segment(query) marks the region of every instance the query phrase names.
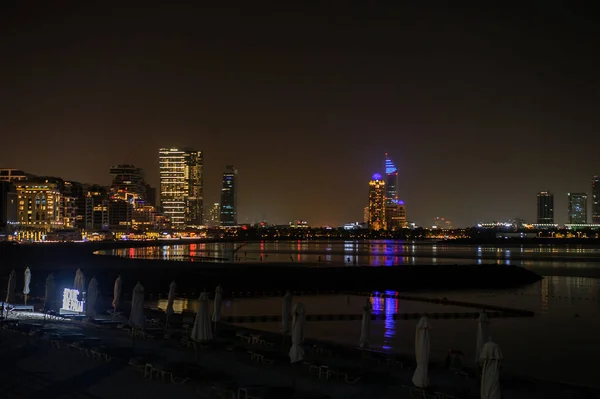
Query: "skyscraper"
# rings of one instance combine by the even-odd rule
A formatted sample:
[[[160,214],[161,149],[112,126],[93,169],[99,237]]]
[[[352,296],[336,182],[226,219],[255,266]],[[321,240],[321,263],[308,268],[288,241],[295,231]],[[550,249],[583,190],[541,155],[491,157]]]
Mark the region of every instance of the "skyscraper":
[[[203,224],[203,155],[201,151],[184,148],[161,148],[159,152],[160,174],[160,201],[163,214],[170,219],[170,223],[173,228],[184,228],[188,226],[198,226]]]
[[[592,223],[596,224],[600,223],[600,176],[597,175],[592,178]]]
[[[386,184],[380,173],[374,173],[369,184],[369,228],[375,230],[386,230],[385,209]]]
[[[568,193],[568,218],[570,224],[587,224],[587,193]]]
[[[553,194],[549,192],[546,191],[537,193],[537,224],[554,224]]]
[[[390,202],[395,199],[398,199],[397,191],[398,179],[398,172],[396,167],[392,160],[389,157],[387,152],[385,155],[386,159],[385,160],[386,186],[386,202]]]
[[[399,200],[397,191],[398,181],[398,172],[396,166],[386,153],[385,165],[386,179],[385,202],[385,213],[386,229],[391,230],[396,230],[406,226],[406,209],[403,201]]]
[[[232,165],[228,165],[222,177],[221,201],[220,208],[220,222],[221,226],[237,226],[237,170]]]

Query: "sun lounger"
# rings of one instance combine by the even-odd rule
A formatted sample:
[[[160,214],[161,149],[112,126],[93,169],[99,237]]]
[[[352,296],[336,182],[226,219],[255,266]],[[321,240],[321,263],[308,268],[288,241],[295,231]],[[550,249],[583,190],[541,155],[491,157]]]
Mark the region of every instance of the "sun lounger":
[[[16,311],[28,311],[32,312],[34,311],[34,307],[31,305],[13,305],[11,309],[9,311],[13,312]]]

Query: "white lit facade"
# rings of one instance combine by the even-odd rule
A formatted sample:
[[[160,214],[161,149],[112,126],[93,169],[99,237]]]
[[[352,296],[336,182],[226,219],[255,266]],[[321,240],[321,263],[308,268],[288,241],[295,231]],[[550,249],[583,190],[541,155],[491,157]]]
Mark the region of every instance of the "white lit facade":
[[[162,148],[159,152],[160,176],[160,201],[163,213],[170,221],[172,227],[179,229],[191,226],[199,226],[203,224],[203,156],[201,151],[173,148]]]

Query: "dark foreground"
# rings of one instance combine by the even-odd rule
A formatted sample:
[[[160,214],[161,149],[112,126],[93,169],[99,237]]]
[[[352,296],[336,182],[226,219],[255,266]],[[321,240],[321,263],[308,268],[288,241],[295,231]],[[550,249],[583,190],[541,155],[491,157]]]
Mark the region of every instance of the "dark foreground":
[[[170,338],[163,338],[163,328],[158,324],[145,330],[143,335],[133,340],[127,330],[102,323],[85,323],[41,322],[32,320],[4,326],[0,333],[0,392],[3,399],[43,398],[50,399],[77,398],[107,399],[134,398],[236,398],[239,390],[259,386],[279,391],[271,396],[255,396],[263,398],[345,399],[354,398],[383,399],[421,397],[474,399],[479,397],[479,377],[477,371],[466,369],[456,372],[441,364],[430,364],[431,389],[427,396],[413,390],[410,382],[415,366],[412,356],[386,355],[377,357],[375,353],[362,353],[356,348],[344,347],[317,341],[305,341],[306,356],[303,363],[291,365],[286,353],[290,345],[289,336],[283,341],[281,335],[241,329],[235,326],[221,325],[219,339],[194,347],[188,345],[189,329],[171,328]],[[501,382],[505,398],[597,398],[597,392],[563,384],[523,379],[503,375]]]

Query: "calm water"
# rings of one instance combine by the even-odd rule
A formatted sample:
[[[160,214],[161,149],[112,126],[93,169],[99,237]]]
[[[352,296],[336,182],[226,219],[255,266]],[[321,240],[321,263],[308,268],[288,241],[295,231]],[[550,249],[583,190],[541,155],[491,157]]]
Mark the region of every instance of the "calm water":
[[[392,241],[318,243],[300,242],[254,243],[244,246],[235,253],[239,262],[262,262],[294,262],[320,266],[345,264],[398,266],[405,264],[501,263],[519,265],[537,271],[546,276],[541,282],[517,290],[422,292],[416,295],[427,297],[440,297],[477,303],[514,307],[534,311],[536,317],[491,319],[490,335],[500,345],[505,357],[504,366],[508,372],[588,385],[600,386],[597,376],[600,365],[600,280],[596,278],[553,276],[554,271],[568,270],[571,274],[595,275],[600,269],[600,249],[539,247],[533,248],[449,247],[437,245],[415,245]],[[474,360],[477,321],[473,320],[432,320],[432,356],[441,360],[450,348],[463,351],[466,363]],[[231,248],[220,244],[196,244],[185,246],[116,250],[112,254],[129,257],[150,257],[168,259],[201,261],[203,257],[226,258],[231,255]],[[391,317],[383,321],[373,321],[371,329],[371,343],[384,350],[414,353],[414,332],[416,321],[394,321]],[[318,314],[359,313],[365,299],[360,297],[334,296],[294,298],[305,303],[307,313]],[[356,345],[360,334],[360,321],[335,322],[308,322],[306,334],[311,337],[328,339]],[[474,310],[457,307],[391,299],[371,298],[374,312],[387,315],[409,312],[461,312]],[[278,315],[281,310],[281,299],[276,298],[228,300],[224,305],[224,315]],[[279,323],[254,323],[252,327],[279,332]],[[185,308],[194,309],[194,302],[182,300],[175,305],[179,311]],[[165,302],[158,302],[158,306],[164,308]]]

